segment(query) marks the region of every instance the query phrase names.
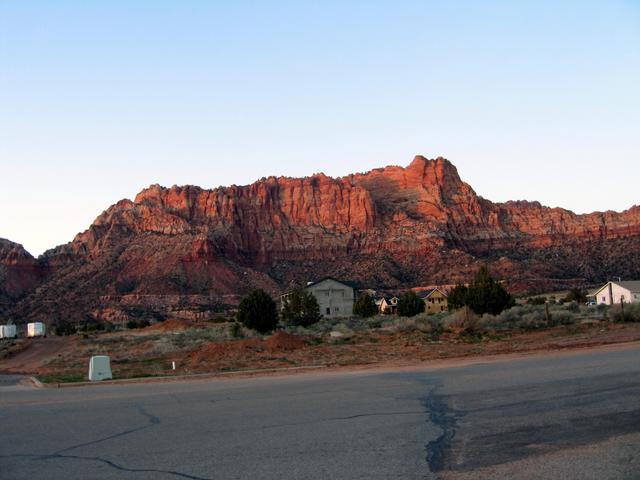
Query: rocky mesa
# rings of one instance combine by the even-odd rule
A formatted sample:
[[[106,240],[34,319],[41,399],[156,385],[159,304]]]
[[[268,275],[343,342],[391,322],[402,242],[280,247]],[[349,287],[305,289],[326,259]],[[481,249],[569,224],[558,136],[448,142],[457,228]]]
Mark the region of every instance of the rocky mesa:
[[[517,290],[540,289],[602,281],[611,275],[640,277],[640,206],[619,213],[606,212],[578,215],[563,209],[545,207],[536,202],[494,203],[479,196],[460,178],[454,165],[444,158],[428,159],[418,155],[407,167],[391,166],[335,179],[320,173],[306,178],[269,177],[246,186],[232,186],[208,190],[194,186],[170,187],[152,186],[139,193],[134,201],[122,200],[103,212],[86,231],[78,234],[74,240],[47,252],[37,260],[13,247],[2,247],[2,290],[16,293],[8,297],[6,309],[18,320],[38,319],[54,322],[95,318],[117,321],[143,314],[186,316],[209,315],[237,301],[238,296],[257,286],[275,294],[293,284],[328,275],[354,280],[367,287],[397,289],[426,284],[447,284],[466,279],[482,261]]]

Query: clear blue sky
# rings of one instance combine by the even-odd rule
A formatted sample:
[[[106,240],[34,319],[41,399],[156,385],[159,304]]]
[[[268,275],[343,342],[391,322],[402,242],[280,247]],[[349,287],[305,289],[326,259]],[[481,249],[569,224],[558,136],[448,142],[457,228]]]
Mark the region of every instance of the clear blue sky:
[[[480,195],[493,200],[528,199],[581,212],[628,208],[640,202],[640,1],[431,2],[427,1],[208,2],[182,1],[0,1],[0,236],[21,243],[34,254],[68,241],[111,204],[134,195],[149,184],[196,184],[206,187],[249,183],[265,175],[303,176],[321,171],[334,176],[391,164],[407,164],[415,154],[448,157]]]

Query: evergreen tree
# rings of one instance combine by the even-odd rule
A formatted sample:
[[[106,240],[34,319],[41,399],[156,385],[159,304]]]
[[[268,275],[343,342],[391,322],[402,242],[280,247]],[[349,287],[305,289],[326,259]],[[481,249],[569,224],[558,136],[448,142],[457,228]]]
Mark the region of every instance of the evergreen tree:
[[[481,315],[485,313],[489,313],[493,315],[497,315],[505,309],[509,308],[515,304],[514,298],[510,295],[502,285],[494,280],[486,266],[481,266],[468,288],[465,302],[476,314]]]
[[[378,309],[373,299],[368,293],[364,293],[358,298],[353,307],[353,314],[357,316],[365,318],[373,316],[378,313]]]
[[[579,305],[587,302],[586,292],[579,288],[572,288],[568,293],[564,299],[564,302],[571,302],[576,301]]]
[[[240,302],[237,314],[237,320],[248,328],[253,329],[261,333],[266,333],[275,329],[278,321],[278,317],[276,305],[271,296],[262,290],[258,289],[253,291]]]
[[[397,307],[398,315],[406,317],[411,317],[423,312],[424,312],[425,308],[424,301],[417,296],[413,291],[409,290],[401,295],[398,300],[398,305]]]
[[[448,307],[451,311],[465,306],[467,302],[468,288],[462,284],[457,284],[449,293],[447,299]]]
[[[281,318],[285,324],[305,327],[316,323],[322,318],[317,300],[311,292],[303,289],[296,289],[287,296],[283,302],[283,306],[281,312]]]

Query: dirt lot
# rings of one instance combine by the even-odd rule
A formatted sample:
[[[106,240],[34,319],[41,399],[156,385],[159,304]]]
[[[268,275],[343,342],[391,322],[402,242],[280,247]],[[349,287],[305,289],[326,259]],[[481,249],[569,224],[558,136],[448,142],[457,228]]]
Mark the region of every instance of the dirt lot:
[[[193,324],[182,322],[166,322],[146,329],[23,341],[12,354],[0,360],[0,373],[36,373],[43,381],[64,382],[83,381],[86,377],[89,357],[102,354],[111,355],[114,378],[125,378],[305,366],[337,367],[362,365],[391,366],[415,365],[441,359],[535,351],[552,351],[634,341],[640,341],[640,323],[621,324],[602,322],[568,325],[532,331],[514,330],[470,335],[461,331],[447,331],[438,335],[410,327],[400,331],[382,328],[356,332],[299,336],[280,331],[270,336],[233,339],[230,324]],[[177,366],[175,372],[170,366],[174,360]]]

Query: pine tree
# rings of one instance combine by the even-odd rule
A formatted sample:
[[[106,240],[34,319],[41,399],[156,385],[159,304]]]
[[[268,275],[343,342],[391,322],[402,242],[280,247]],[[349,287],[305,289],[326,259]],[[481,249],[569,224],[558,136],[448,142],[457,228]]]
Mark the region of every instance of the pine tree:
[[[236,318],[237,320],[248,328],[253,329],[261,333],[266,333],[275,329],[278,322],[278,317],[276,305],[271,296],[262,290],[258,289],[253,291],[240,302]]]
[[[378,313],[378,309],[374,301],[368,293],[364,293],[358,298],[353,307],[353,314],[357,316],[365,318],[373,316]]]
[[[295,326],[301,326],[305,327],[318,322],[322,317],[319,310],[319,306],[316,298],[311,292],[301,289],[296,289],[287,296],[283,302],[283,307],[281,311],[281,317],[284,323]]]
[[[399,316],[410,317],[414,316],[425,311],[425,306],[424,301],[417,296],[413,291],[409,290],[401,295],[398,300],[398,305],[397,310]]]

